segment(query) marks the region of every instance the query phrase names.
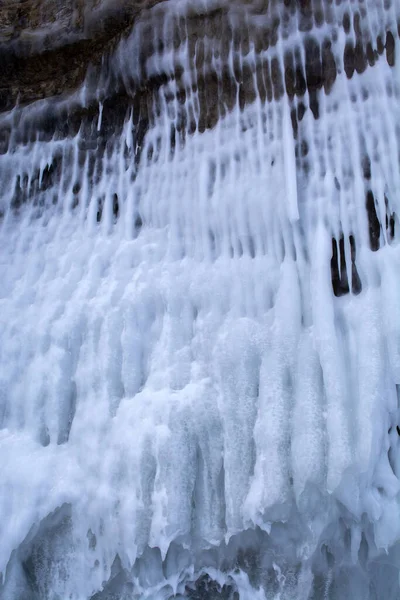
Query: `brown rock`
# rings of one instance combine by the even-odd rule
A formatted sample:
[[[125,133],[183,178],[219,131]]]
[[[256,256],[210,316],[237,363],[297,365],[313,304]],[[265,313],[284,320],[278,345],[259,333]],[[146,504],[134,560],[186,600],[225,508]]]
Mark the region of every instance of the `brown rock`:
[[[110,50],[117,39],[130,27],[137,16],[143,9],[152,7],[161,0],[114,0],[110,2],[103,0],[3,0],[0,4],[0,111],[12,108],[16,102],[27,103],[38,99],[60,94],[77,88],[84,79],[88,65],[99,63],[103,54]]]

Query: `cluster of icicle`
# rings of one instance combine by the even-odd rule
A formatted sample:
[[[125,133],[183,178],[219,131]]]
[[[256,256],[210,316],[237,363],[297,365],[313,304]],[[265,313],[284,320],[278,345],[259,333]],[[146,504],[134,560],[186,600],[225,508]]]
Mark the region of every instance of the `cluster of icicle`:
[[[400,539],[400,417],[398,391],[400,380],[400,253],[396,238],[400,200],[400,57],[396,23],[400,10],[395,0],[387,10],[373,0],[364,2],[363,33],[370,32],[371,44],[390,27],[396,42],[394,67],[381,55],[374,66],[349,78],[342,63],[346,44],[353,34],[338,27],[346,10],[355,11],[356,3],[326,3],[332,18],[311,32],[317,41],[331,36],[337,71],[330,93],[318,90],[318,118],[313,114],[307,89],[302,96],[260,94],[257,66],[276,59],[283,75],[285,51],[297,49],[304,63],[304,41],[309,33],[291,29],[297,14],[277,31],[276,44],[258,52],[251,38],[245,55],[232,38],[222,65],[223,49],[203,41],[204,62],[221,77],[224,69],[246,64],[253,78],[254,99],[240,107],[238,83],[233,103],[209,127],[199,127],[202,100],[195,82],[199,72],[184,37],[175,45],[170,31],[186,22],[174,4],[159,23],[157,7],[118,48],[111,62],[115,73],[125,74],[127,89],[136,80],[168,74],[151,97],[153,118],[139,145],[134,109],[128,111],[121,131],[96,159],[96,148],[85,151],[82,129],[72,136],[16,143],[22,127],[47,107],[45,102],[0,116],[11,132],[7,151],[0,158],[0,540],[1,600],[97,598],[168,598],[174,594],[190,597],[190,580],[213,581],[222,598],[235,589],[241,599],[399,598],[396,549]],[[150,22],[161,45],[136,67],[135,53]],[[341,296],[331,283],[336,259],[338,280],[353,281]],[[50,186],[43,185],[57,156],[58,175]],[[84,88],[66,103],[86,102]],[[292,115],[302,105],[295,140]],[[249,13],[249,32],[261,17]],[[96,128],[102,129],[101,104]],[[232,31],[238,14],[232,11]]]

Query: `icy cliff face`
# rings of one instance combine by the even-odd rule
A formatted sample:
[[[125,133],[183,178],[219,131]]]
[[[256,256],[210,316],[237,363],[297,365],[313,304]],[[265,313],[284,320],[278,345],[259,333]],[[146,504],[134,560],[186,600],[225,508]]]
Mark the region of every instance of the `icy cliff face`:
[[[399,2],[329,3],[166,3],[147,12],[100,68],[92,67],[82,88],[70,97],[15,109],[1,115],[0,221],[0,563],[2,600],[170,598],[364,599],[393,600],[400,597],[400,418],[398,388],[400,381],[400,262],[399,245],[400,173]]]

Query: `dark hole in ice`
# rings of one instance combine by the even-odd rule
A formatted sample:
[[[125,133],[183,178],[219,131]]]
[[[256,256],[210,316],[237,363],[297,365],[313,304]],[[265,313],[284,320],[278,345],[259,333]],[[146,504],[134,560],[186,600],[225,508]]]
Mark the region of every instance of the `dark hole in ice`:
[[[357,39],[361,37],[362,33],[361,28],[361,22],[360,15],[357,11],[354,15],[353,21],[353,25],[354,31],[356,35]]]
[[[41,183],[41,188],[44,189],[48,189],[52,184],[53,186],[54,178],[54,168],[53,164],[50,164],[45,167],[43,171]]]
[[[298,135],[298,124],[296,114],[296,109],[293,108],[290,114],[293,132],[294,139],[297,139]]]
[[[360,74],[364,72],[366,68],[367,64],[366,55],[365,57],[364,50],[361,40],[358,40],[355,47],[354,52],[354,63],[356,71]]]
[[[350,270],[346,264],[344,236],[340,236],[339,245],[335,238],[332,238],[331,276],[332,286],[334,295],[338,297],[342,296],[350,292],[350,286],[348,277],[348,273]],[[358,295],[362,290],[362,284],[356,266],[356,253],[355,240],[353,235],[349,235],[349,239],[351,259],[351,290],[354,295]]]
[[[352,294],[357,295],[362,291],[362,287],[361,280],[358,273],[356,266],[356,255],[355,240],[353,235],[350,235],[349,238],[351,250],[352,275],[352,280],[351,284]]]
[[[332,52],[331,45],[330,41],[326,40],[323,44],[322,49],[322,71],[324,83],[324,88],[326,95],[330,92],[336,79],[337,71],[334,56]]]
[[[170,144],[171,152],[173,155],[176,145],[176,131],[174,125],[171,125],[170,136]]]
[[[371,163],[370,158],[366,154],[362,160],[362,165],[363,175],[366,180],[370,180],[371,178]]]
[[[118,218],[119,214],[119,205],[118,196],[115,192],[113,195],[113,214],[116,219]]]
[[[310,108],[312,112],[315,119],[317,120],[319,117],[319,111],[318,94],[317,90],[310,90],[309,92],[310,104]]]
[[[96,217],[96,221],[99,223],[101,221],[103,208],[103,203],[102,199],[98,199],[98,208]]]
[[[389,219],[389,235],[391,240],[393,240],[395,236],[395,216],[396,215],[392,214]]]
[[[291,52],[286,52],[284,57],[285,77],[285,83],[286,91],[290,99],[293,99],[295,92],[295,76],[293,60],[293,56]]]
[[[298,121],[302,121],[303,118],[306,110],[304,103],[300,102],[298,105],[297,109],[297,113]]]
[[[388,30],[386,37],[386,58],[389,65],[389,66],[393,67],[395,64],[395,40],[393,34],[389,31]]]
[[[366,57],[370,66],[373,66],[375,63],[375,54],[371,43],[370,40],[367,44],[366,49]]]
[[[344,54],[344,68],[346,75],[349,80],[353,76],[355,68],[355,52],[352,43],[347,42],[345,47]]]
[[[302,58],[299,50],[296,50],[295,55],[296,70],[295,75],[295,92],[297,96],[304,96],[306,89],[306,81],[303,73]]]
[[[323,84],[323,78],[320,47],[318,43],[314,38],[310,37],[305,42],[306,75],[307,87],[310,99],[310,108],[315,119],[318,119],[319,115],[318,95],[317,94],[318,90],[322,88]]]
[[[0,129],[0,155],[3,154],[7,153],[9,146],[9,142],[11,134],[11,128],[7,127],[3,127],[5,128]]]
[[[346,33],[349,33],[350,29],[350,23],[351,25],[349,13],[346,12],[343,17],[343,27]]]
[[[140,215],[138,214],[136,217],[134,225],[135,227],[135,229],[141,229],[141,228],[143,225],[143,221]]]
[[[350,292],[349,288],[344,251],[344,239],[342,236],[339,242],[339,247],[336,239],[334,237],[332,240],[331,275],[333,291],[335,296],[339,297]]]
[[[366,208],[368,217],[369,231],[370,244],[371,250],[375,251],[379,250],[380,246],[380,223],[377,215],[374,196],[371,190],[367,191],[366,204]]]
[[[271,62],[271,76],[273,88],[274,99],[279,100],[282,96],[284,92],[283,84],[282,75],[278,58],[274,57]]]
[[[15,184],[14,193],[11,203],[11,207],[14,209],[18,209],[23,204],[24,200],[23,188],[21,178],[19,174],[16,178]]]
[[[307,156],[308,152],[308,144],[306,140],[302,140],[300,148],[301,154],[302,157]]]

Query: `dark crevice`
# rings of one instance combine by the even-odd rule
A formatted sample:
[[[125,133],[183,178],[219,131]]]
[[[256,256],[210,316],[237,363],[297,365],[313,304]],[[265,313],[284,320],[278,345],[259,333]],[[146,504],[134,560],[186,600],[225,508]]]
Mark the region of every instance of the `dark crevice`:
[[[324,89],[326,94],[329,94],[333,86],[336,79],[337,74],[337,70],[335,60],[332,51],[331,47],[331,43],[329,40],[325,40],[322,46],[322,72],[324,80]]]
[[[394,67],[395,63],[395,40],[393,35],[389,30],[386,35],[386,46],[385,44],[386,52],[386,58],[389,65],[389,66]]]
[[[331,273],[332,285],[335,296],[339,297],[346,294],[350,291],[347,274],[344,251],[344,239],[342,236],[339,241],[339,248],[336,238],[332,239]]]
[[[344,53],[344,68],[346,75],[348,79],[352,78],[355,68],[355,57],[354,48],[351,42],[347,42],[345,46]]]
[[[351,266],[350,270],[346,264],[344,236],[341,236],[339,240],[339,245],[335,238],[332,238],[331,276],[332,288],[335,296],[338,297],[342,296],[350,292],[350,286],[348,278],[349,271],[351,271],[351,291],[354,295],[358,295],[362,290],[362,284],[356,266],[356,253],[355,240],[353,235],[349,235],[349,240],[351,260]]]
[[[352,284],[351,282],[352,294],[357,295],[362,291],[362,287],[361,280],[358,273],[356,266],[356,253],[355,240],[353,235],[350,235],[349,237],[351,252]]]
[[[113,214],[116,220],[119,216],[119,205],[118,196],[115,192],[113,195]]]
[[[396,215],[394,212],[393,214],[388,217],[390,218],[387,218],[387,228],[389,241],[392,241],[395,237],[395,231]]]
[[[370,159],[368,155],[367,156],[366,154],[362,160],[362,165],[363,175],[364,179],[369,180],[371,179],[371,163]]]
[[[366,198],[366,207],[368,219],[369,231],[370,247],[372,251],[377,251],[380,247],[380,233],[381,227],[380,222],[377,215],[374,196],[371,190],[368,190]]]
[[[383,42],[382,37],[379,35],[378,34],[377,41],[377,50],[379,55],[382,55],[384,51],[385,47],[385,46]]]
[[[103,201],[100,197],[100,199],[98,199],[98,206],[96,215],[96,219],[97,223],[100,223],[102,218],[103,208]]]
[[[397,219],[397,215],[395,212],[391,212],[389,201],[385,194],[385,200],[386,214],[385,218],[386,234],[386,238],[389,243],[392,244],[395,238],[396,230],[397,228],[396,223]]]
[[[305,40],[306,72],[306,76],[307,88],[309,93],[310,103],[310,108],[315,119],[319,118],[318,90],[322,88],[324,84],[324,76],[322,69],[321,54],[319,44],[314,38],[311,37]]]
[[[369,41],[366,46],[366,56],[369,66],[374,66],[376,60],[375,53],[372,46],[371,42]]]

